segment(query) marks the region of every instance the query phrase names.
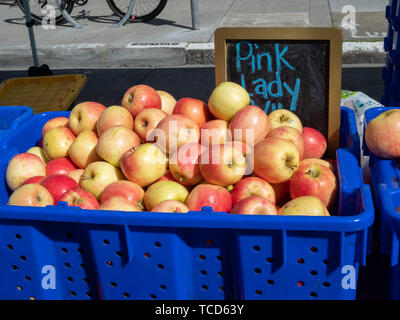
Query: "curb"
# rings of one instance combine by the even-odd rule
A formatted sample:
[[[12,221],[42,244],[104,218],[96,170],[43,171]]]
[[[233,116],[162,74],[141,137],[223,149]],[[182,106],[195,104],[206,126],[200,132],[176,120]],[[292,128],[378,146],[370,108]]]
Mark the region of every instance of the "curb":
[[[214,43],[189,43],[180,42],[176,43],[131,43],[124,47],[113,47],[105,45],[88,47],[82,45],[77,47],[65,46],[58,46],[38,49],[38,54],[40,65],[45,63],[54,68],[129,68],[152,67],[170,67],[195,65],[200,66],[207,66],[214,65]],[[386,62],[386,54],[383,49],[383,42],[343,42],[343,64],[380,64]],[[0,69],[6,70],[17,69],[24,69],[32,64],[31,49],[27,46],[10,47],[0,48]]]

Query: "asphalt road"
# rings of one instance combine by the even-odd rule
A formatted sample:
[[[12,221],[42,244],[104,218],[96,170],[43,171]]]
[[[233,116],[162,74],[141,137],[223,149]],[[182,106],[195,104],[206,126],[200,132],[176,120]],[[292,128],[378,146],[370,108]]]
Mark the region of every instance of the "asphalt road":
[[[87,82],[76,101],[76,103],[87,101],[96,101],[108,106],[121,103],[122,96],[129,87],[138,84],[147,84],[158,90],[163,90],[170,93],[177,99],[184,97],[190,97],[207,101],[215,85],[214,67],[183,67],[181,68],[107,69],[83,69],[53,70],[54,74],[61,74],[82,73],[87,76]],[[383,93],[384,85],[381,77],[382,67],[368,67],[364,68],[356,67],[354,68],[343,68],[342,77],[342,88],[346,90],[361,91],[372,98],[379,102]],[[27,70],[23,71],[0,71],[0,82],[7,79],[17,77],[27,77]]]

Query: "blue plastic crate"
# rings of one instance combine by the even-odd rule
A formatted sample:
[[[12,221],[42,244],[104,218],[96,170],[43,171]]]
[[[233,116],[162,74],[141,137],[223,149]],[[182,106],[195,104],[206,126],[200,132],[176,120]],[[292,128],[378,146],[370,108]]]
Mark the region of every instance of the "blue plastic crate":
[[[370,188],[363,183],[361,169],[356,158],[351,151],[357,143],[352,137],[356,127],[341,128],[342,141],[355,143],[337,150],[338,177],[340,188],[334,217],[300,217],[231,215],[204,208],[202,212],[191,212],[186,214],[140,213],[83,210],[79,208],[66,207],[64,203],[44,208],[5,206],[10,194],[5,182],[5,173],[8,162],[16,154],[24,151],[39,140],[42,127],[47,120],[57,116],[69,116],[64,112],[52,112],[34,116],[0,143],[3,152],[0,157],[0,281],[0,299],[9,299],[236,299],[356,299],[356,290],[345,278],[349,273],[357,278],[359,266],[365,264],[374,212]],[[342,117],[354,117],[354,111],[342,107]],[[55,283],[51,281],[52,270],[56,270]],[[354,119],[342,123],[356,123]]]
[[[400,252],[398,243],[399,239],[400,222],[400,218],[399,214],[396,210],[399,205],[400,195],[400,190],[399,186],[400,178],[400,173],[399,164],[397,159],[385,159],[377,156],[369,152],[369,151],[364,139],[363,144],[364,153],[370,157],[369,164],[371,168],[371,180],[373,189],[375,194],[376,214],[375,222],[378,227],[378,235],[380,246],[380,253],[390,255],[391,264],[390,275],[390,299],[400,299],[400,267],[399,254]],[[383,108],[373,108],[366,111],[365,114],[366,125],[373,119],[383,112],[392,109],[400,109],[400,107],[387,107]]]
[[[389,84],[391,83],[393,79],[394,69],[394,65],[391,60],[392,59],[387,58],[385,67],[383,67],[382,72],[382,78],[385,84]]]
[[[382,183],[377,186],[377,192],[381,200],[380,205],[381,214],[385,219],[385,230],[387,233],[386,237],[387,237],[383,253],[390,255],[390,280],[389,293],[390,299],[396,300],[400,300],[400,261],[399,257],[400,253],[400,199],[400,191],[398,187],[394,188],[391,187],[387,184]]]
[[[387,35],[384,39],[384,50],[387,52],[393,50],[394,34],[395,31],[394,30],[391,24],[389,22],[388,26],[388,30]]]
[[[399,2],[398,0],[389,0],[389,4],[386,6],[385,15],[389,23],[393,23],[398,16]]]
[[[9,132],[17,128],[19,125],[33,116],[33,111],[31,108],[23,106],[0,106],[0,138],[2,138]]]

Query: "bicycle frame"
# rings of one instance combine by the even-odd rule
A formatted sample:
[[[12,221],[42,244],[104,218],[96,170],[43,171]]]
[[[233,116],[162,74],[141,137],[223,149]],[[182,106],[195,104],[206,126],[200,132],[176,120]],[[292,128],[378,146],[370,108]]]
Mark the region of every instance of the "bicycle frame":
[[[66,20],[75,28],[82,28],[86,25],[80,24],[74,20],[71,16],[66,10],[62,10],[61,5],[61,0],[56,0],[56,3],[60,11]],[[135,0],[130,0],[130,3],[127,12],[123,18],[118,22],[111,25],[112,26],[109,26],[114,28],[123,26],[132,14],[135,4]]]
[[[191,6],[192,28],[195,30],[199,30],[199,11],[198,0],[191,0]],[[70,23],[74,28],[82,28],[86,25],[78,23],[74,18],[73,20],[72,16],[64,9],[62,9],[61,0],[56,0],[56,4],[61,13],[66,21]],[[114,28],[118,28],[124,25],[132,15],[135,5],[136,0],[130,0],[130,3],[126,13],[119,22],[113,24],[109,27]],[[28,7],[30,2],[27,2]]]
[[[192,28],[195,30],[199,30],[199,11],[198,0],[190,0],[191,2],[191,10],[192,24]],[[127,11],[125,15],[119,22],[115,23],[114,23],[109,27],[113,28],[117,28],[123,26],[132,15],[135,5],[135,0],[130,0],[130,3]],[[56,3],[59,9],[66,20],[75,28],[83,28],[84,25],[77,22],[76,22],[66,10],[62,10],[61,5],[61,0],[56,0]]]

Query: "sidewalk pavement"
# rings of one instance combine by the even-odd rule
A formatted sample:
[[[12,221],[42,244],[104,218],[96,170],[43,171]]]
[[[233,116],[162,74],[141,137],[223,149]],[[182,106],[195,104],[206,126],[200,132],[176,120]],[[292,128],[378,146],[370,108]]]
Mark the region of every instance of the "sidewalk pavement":
[[[377,64],[384,63],[386,56],[383,50],[383,39],[386,35],[388,24],[385,18],[384,11],[388,1],[384,0],[220,0],[198,0],[200,29],[192,30],[192,24],[190,0],[169,0],[165,8],[158,17],[146,23],[129,23],[120,28],[110,28],[111,23],[119,21],[104,0],[90,0],[86,6],[73,8],[72,16],[80,22],[87,25],[82,29],[73,28],[67,24],[58,27],[54,30],[45,30],[40,26],[34,27],[40,64],[47,63],[52,69],[63,68],[131,68],[156,66],[163,67],[197,65],[214,65],[214,31],[220,27],[284,27],[288,26],[311,27],[341,27],[343,18],[348,17],[354,7],[357,30],[343,30],[344,39],[343,50],[343,64],[358,64],[362,63]],[[26,69],[33,64],[27,29],[25,25],[24,16],[19,7],[8,5],[13,1],[0,0],[0,69]]]

